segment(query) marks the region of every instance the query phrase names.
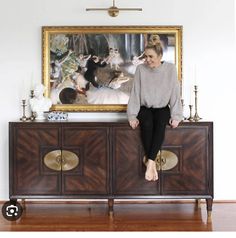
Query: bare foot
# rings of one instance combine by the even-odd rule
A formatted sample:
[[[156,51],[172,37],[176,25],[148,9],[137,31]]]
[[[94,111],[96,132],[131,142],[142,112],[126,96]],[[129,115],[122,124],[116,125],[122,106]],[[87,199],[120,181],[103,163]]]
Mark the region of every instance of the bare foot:
[[[146,172],[145,175],[145,179],[149,181],[154,181],[158,180],[158,173],[157,173],[155,161],[148,159],[147,164]]]

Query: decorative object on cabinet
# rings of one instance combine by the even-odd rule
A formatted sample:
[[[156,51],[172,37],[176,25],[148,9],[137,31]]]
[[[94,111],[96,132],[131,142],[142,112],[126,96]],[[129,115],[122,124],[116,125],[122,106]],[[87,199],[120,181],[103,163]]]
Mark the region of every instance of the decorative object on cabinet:
[[[36,116],[34,112],[31,110],[31,114],[29,118],[30,121],[34,121]],[[30,99],[33,99],[34,97],[34,91],[32,88],[30,91]]]
[[[115,17],[118,16],[120,10],[121,11],[142,11],[142,8],[119,8],[115,6],[115,0],[113,0],[113,5],[111,7],[107,8],[86,8],[86,11],[107,11],[108,13],[111,17]]]
[[[30,117],[28,117],[26,116],[26,112],[25,110],[27,106],[27,102],[26,104],[27,100],[25,99],[23,99],[22,102],[22,114],[23,114],[21,118],[20,117],[20,121],[24,122],[33,121],[35,120],[35,114],[32,110],[31,113]],[[31,90],[30,98],[32,99],[34,96],[34,92],[35,91]]]
[[[23,122],[25,122],[29,119],[26,117],[25,109],[27,105],[26,106],[26,101],[24,98],[22,101],[22,117],[19,119]]]
[[[194,121],[194,118],[192,114],[193,105],[189,105],[190,115],[188,119],[191,123],[192,122]]]
[[[44,97],[45,86],[42,84],[40,84],[36,86],[34,90],[34,97],[30,99],[30,104],[31,110],[34,114],[35,116],[35,120],[43,120],[45,119],[44,114],[44,112],[49,111],[50,108],[52,104],[51,100],[48,98]]]
[[[10,204],[15,204],[18,199],[36,199],[40,198],[69,199],[108,199],[108,210],[111,215],[113,211],[114,199],[206,199],[208,215],[211,215],[213,196],[213,122],[182,122],[178,128],[174,129],[167,127],[165,139],[161,151],[161,155],[157,157],[159,169],[159,180],[154,182],[145,181],[145,166],[143,162],[144,153],[140,136],[140,129],[132,130],[126,121],[94,122],[37,122],[9,122],[10,157],[9,172],[9,192]],[[61,156],[66,150],[71,156]],[[63,169],[63,164],[70,164],[67,169]],[[168,163],[172,166],[165,167]],[[67,160],[63,162],[63,157]]]
[[[60,111],[52,111],[50,112],[49,112],[47,116],[47,120],[52,121],[64,121],[68,120],[68,113]]]
[[[43,56],[43,82],[46,87],[46,91],[45,96],[51,98],[53,105],[51,110],[68,111],[91,111],[95,112],[104,111],[125,111],[129,97],[136,67],[139,64],[144,63],[143,54],[145,46],[151,37],[158,34],[164,46],[164,51],[163,60],[176,64],[178,78],[181,82],[182,66],[182,26],[82,26],[78,27],[66,26],[62,27],[54,26],[46,26],[42,28]],[[95,76],[93,71],[90,65],[96,65],[97,70]],[[89,77],[90,73],[94,77]]]
[[[203,119],[199,117],[198,112],[198,95],[197,97],[198,91],[198,86],[196,85],[194,85],[195,100],[195,111],[194,118],[193,116],[194,121],[199,121],[201,119]]]

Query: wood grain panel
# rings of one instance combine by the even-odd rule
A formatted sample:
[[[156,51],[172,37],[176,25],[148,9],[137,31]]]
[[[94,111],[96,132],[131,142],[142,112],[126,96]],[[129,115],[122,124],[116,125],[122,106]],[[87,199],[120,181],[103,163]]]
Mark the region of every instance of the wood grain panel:
[[[189,195],[193,194],[197,195],[202,194],[209,194],[207,180],[209,176],[209,165],[207,164],[208,152],[208,132],[207,127],[198,127],[196,130],[196,127],[189,127],[187,128],[180,128],[173,130],[167,130],[164,145],[165,148],[171,150],[173,146],[181,146],[182,148],[181,154],[178,157],[181,164],[179,173],[169,173],[162,170],[162,194],[165,195]]]
[[[31,127],[26,127],[22,126],[14,128],[14,150],[12,162],[13,162],[13,170],[11,174],[13,177],[13,195],[41,195],[50,193],[51,194],[61,194],[60,183],[61,183],[60,178],[61,178],[60,173],[50,170],[46,168],[43,162],[43,158],[44,154],[42,153],[46,147],[53,149],[60,148],[60,140],[59,142],[60,134],[60,130],[57,128],[45,128],[45,126]]]
[[[91,128],[83,127],[65,127],[63,130],[63,149],[67,149],[71,150],[76,149],[80,151],[78,155],[80,160],[78,168],[80,169],[81,173],[79,174],[71,174],[71,172],[63,172],[62,175],[63,184],[62,185],[62,190],[63,194],[108,194],[109,187],[108,178],[109,163],[108,156],[108,129],[104,128],[97,128],[89,127]]]
[[[113,152],[114,164],[113,169],[114,179],[113,183],[114,187],[114,194],[125,195],[155,195],[159,194],[159,181],[155,182],[149,182],[145,180],[145,172],[146,168],[142,162],[143,154],[144,154],[142,144],[140,138],[140,133],[139,129],[135,130],[130,129],[126,127],[121,127],[119,128],[114,128],[114,142],[113,144],[114,148]]]

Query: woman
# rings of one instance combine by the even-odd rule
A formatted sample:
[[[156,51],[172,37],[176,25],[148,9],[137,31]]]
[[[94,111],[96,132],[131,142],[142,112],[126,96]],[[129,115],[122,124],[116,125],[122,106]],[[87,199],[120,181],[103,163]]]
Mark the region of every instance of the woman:
[[[177,78],[176,68],[174,64],[161,61],[163,55],[163,51],[160,40],[156,40],[155,42],[150,42],[145,48],[145,55],[146,59],[144,64],[138,65],[135,74],[133,86],[128,104],[127,113],[130,126],[134,129],[140,124],[141,132],[141,138],[143,143],[146,159],[147,157],[147,166],[145,175],[145,179],[149,181],[156,181],[158,178],[158,174],[156,168],[155,161],[154,161],[159,151],[164,140],[166,124],[169,123],[172,128],[176,128],[181,120],[182,118],[182,108],[180,98],[180,90]]]

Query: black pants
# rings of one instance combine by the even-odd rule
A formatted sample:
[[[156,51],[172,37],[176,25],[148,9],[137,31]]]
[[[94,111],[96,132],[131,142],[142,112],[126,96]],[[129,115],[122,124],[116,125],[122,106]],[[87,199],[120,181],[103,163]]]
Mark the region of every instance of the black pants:
[[[157,154],[161,148],[162,145],[164,140],[165,134],[166,125],[169,123],[170,115],[170,111],[169,106],[167,106],[163,108],[147,108],[143,106],[142,106],[139,111],[138,118],[140,124],[141,132],[141,137],[146,155],[148,159],[155,160]]]

